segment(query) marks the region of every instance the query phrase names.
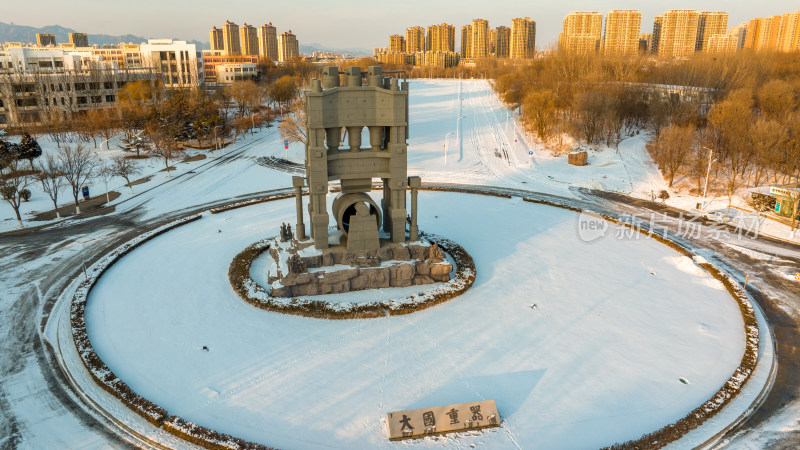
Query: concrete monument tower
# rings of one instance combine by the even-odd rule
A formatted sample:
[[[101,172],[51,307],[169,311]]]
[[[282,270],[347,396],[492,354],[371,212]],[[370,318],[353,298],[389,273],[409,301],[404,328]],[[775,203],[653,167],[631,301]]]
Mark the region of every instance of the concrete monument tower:
[[[408,102],[408,83],[395,78],[384,77],[380,67],[370,67],[365,75],[358,67],[351,67],[344,74],[345,85],[340,85],[340,73],[336,66],[324,67],[322,80],[312,78],[305,102],[307,140],[305,152],[306,177],[305,182],[309,190],[310,235],[317,249],[328,249],[328,226],[330,218],[326,200],[330,181],[340,180],[341,192],[333,202],[331,210],[338,227],[347,240],[347,251],[368,251],[380,248],[378,232],[381,227],[389,234],[392,243],[403,243],[406,239],[406,189],[410,183],[415,192],[419,184],[418,176],[409,181],[407,174]],[[380,208],[368,194],[374,178],[382,179],[383,195]],[[369,139],[368,145],[362,147],[362,132],[364,127],[368,127]],[[412,202],[412,224],[416,225],[416,202]],[[302,209],[298,208],[298,227],[303,226]],[[410,239],[417,240],[416,226],[412,226]],[[347,136],[347,147],[342,146],[345,131]],[[303,237],[305,230],[298,229],[298,235]],[[296,187],[303,182],[299,179],[294,182]]]
[[[408,83],[395,78],[386,78],[380,67],[371,67],[363,75],[359,67],[351,67],[346,73],[331,65],[324,68],[322,79],[312,79],[309,88],[305,93],[306,135],[305,159],[306,177],[293,177],[297,214],[296,234],[292,235],[290,225],[282,224],[280,240],[274,237],[268,247],[274,261],[267,273],[271,297],[290,297],[332,294],[361,290],[422,285],[449,281],[453,266],[435,243],[420,239],[417,221],[418,190],[421,185],[420,177],[407,177]],[[304,184],[309,188],[310,237],[306,235],[302,194]],[[381,180],[383,195],[379,205],[369,194],[376,178]],[[341,191],[328,207],[329,182],[337,180],[341,183]],[[410,188],[411,210],[407,237],[406,188]],[[340,233],[329,233],[330,222],[335,222]],[[362,146],[362,133],[367,143]]]

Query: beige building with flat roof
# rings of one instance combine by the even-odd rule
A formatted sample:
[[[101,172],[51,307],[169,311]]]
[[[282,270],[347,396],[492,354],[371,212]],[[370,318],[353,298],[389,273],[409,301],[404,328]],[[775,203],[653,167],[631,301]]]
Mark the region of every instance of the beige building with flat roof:
[[[407,28],[406,32],[405,47],[406,51],[410,53],[415,52],[425,51],[425,30],[420,26],[416,26]]]
[[[257,31],[258,43],[258,55],[262,58],[267,58],[273,61],[278,60],[279,56],[278,51],[277,34],[276,27],[272,26],[272,23],[271,23],[260,26]]]
[[[295,35],[290,31],[282,33],[277,37],[278,51],[278,57],[279,61],[284,62],[291,60],[293,58],[299,57],[299,44]]]
[[[725,35],[727,31],[729,14],[723,11],[702,11],[699,16],[695,51],[707,51],[710,37],[716,35]]]
[[[699,17],[697,10],[671,10],[656,17],[654,22],[653,37],[653,53],[660,57],[667,58],[692,56],[695,52]]]
[[[513,18],[510,29],[509,46],[509,58],[514,59],[532,59],[535,55],[535,46],[536,22],[527,17],[523,18]]]
[[[651,48],[652,42],[652,33],[642,33],[639,37],[639,52],[644,54],[645,53],[649,53]]]
[[[36,33],[37,46],[57,46],[55,35],[54,34]]]
[[[792,13],[782,14],[778,31],[777,44],[777,50],[785,52],[796,51],[800,51],[800,10]]]
[[[443,69],[458,66],[459,60],[459,54],[455,52],[437,51],[428,51],[424,52],[420,52],[414,53],[414,65],[424,67],[435,67]]]
[[[76,47],[89,47],[88,35],[85,33],[69,33],[69,42]]]
[[[226,20],[226,22],[223,26],[223,39],[224,49],[227,55],[236,56],[241,54],[239,26],[236,24]]]
[[[240,29],[240,46],[242,55],[258,55],[259,51],[258,38],[258,33],[256,28],[245,23]]]
[[[453,52],[455,49],[455,26],[444,23],[442,24],[429,26],[427,29],[426,42],[426,49],[432,51],[436,51]]]
[[[800,11],[767,17],[756,18],[748,22],[745,34],[745,40],[744,47],[753,49],[758,51],[769,50],[787,52],[796,51],[800,51]]]
[[[603,53],[615,55],[636,55],[639,51],[639,40],[641,33],[641,12],[637,10],[612,10],[606,14],[605,30],[601,46]]]
[[[564,52],[581,54],[594,52],[598,48],[601,37],[602,29],[602,13],[595,11],[579,11],[570,13],[564,18],[562,31],[559,35],[559,50]]]
[[[209,31],[210,45],[210,50],[217,50],[224,51],[225,48],[224,43],[223,30],[219,29],[215,26]]]
[[[461,27],[461,47],[460,52],[462,58],[473,58],[472,45],[472,25],[465,25]]]
[[[736,36],[738,40],[737,49],[741,49],[744,48],[745,41],[748,22],[744,22],[733,27],[729,30],[727,34]]]
[[[740,38],[738,35],[726,34],[716,34],[709,37],[705,45],[704,52],[711,53],[735,53],[739,48]]]
[[[472,22],[472,58],[487,58],[489,55],[489,24],[488,20],[482,19],[474,19]]]
[[[510,54],[511,28],[503,26],[498,26],[494,31],[494,55],[498,58],[508,58]]]
[[[405,37],[396,33],[395,35],[391,35],[389,41],[390,41],[389,50],[391,52],[405,52],[406,48]]]

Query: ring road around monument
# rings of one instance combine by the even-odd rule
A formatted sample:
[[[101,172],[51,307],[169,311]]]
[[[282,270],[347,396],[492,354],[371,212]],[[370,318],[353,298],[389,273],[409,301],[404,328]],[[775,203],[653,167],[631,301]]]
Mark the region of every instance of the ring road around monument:
[[[477,275],[472,289],[452,300],[409,315],[347,320],[324,320],[263,311],[243,302],[230,286],[227,267],[234,256],[252,242],[275,234],[295,213],[294,200],[279,200],[202,217],[148,240],[123,256],[110,254],[78,292],[73,303],[73,330],[83,357],[109,370],[94,371],[111,392],[123,385],[129,404],[159,405],[151,423],[192,436],[192,424],[252,442],[284,448],[391,448],[401,445],[432,447],[444,444],[537,447],[598,447],[631,440],[697,414],[697,408],[715,410],[740,388],[754,366],[759,331],[746,301],[727,280],[705,262],[612,222],[590,238],[579,232],[580,213],[511,199],[455,193],[422,191],[420,195],[419,229],[457,241],[474,259]],[[399,443],[388,441],[384,422],[387,412],[482,400],[495,400],[503,427]],[[403,297],[420,290],[420,286],[318,296],[327,301],[350,302]],[[252,267],[255,280],[263,268]]]

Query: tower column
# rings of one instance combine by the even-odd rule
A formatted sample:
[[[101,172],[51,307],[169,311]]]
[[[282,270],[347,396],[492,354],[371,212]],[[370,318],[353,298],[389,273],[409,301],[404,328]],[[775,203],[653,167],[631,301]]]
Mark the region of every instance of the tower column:
[[[417,222],[417,211],[418,189],[421,184],[421,178],[417,176],[408,177],[408,183],[411,190],[411,223],[409,232],[410,236],[409,237],[410,241],[417,241],[419,237],[418,232],[419,232]]]
[[[364,126],[351,126],[347,127],[348,137],[348,141],[351,152],[359,152],[361,145],[361,133]]]
[[[292,179],[293,185],[295,189],[297,221],[296,226],[296,237],[298,241],[306,239],[305,230],[303,209],[302,208],[302,187],[305,181],[303,177],[294,176]]]
[[[383,197],[381,201],[381,204],[383,212],[383,228],[386,233],[391,232],[391,190],[389,186],[389,178],[382,178],[383,193]]]

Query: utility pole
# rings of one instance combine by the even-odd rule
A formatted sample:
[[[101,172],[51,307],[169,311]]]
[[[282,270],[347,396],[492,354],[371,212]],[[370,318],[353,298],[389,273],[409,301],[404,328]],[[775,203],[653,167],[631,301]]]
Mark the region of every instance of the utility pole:
[[[458,107],[457,130],[457,140],[459,144],[459,162],[463,157],[463,143],[462,120],[463,117],[462,112],[462,82],[459,78],[458,101]]]
[[[444,147],[444,163],[445,167],[447,163],[447,154],[449,138],[450,135],[455,134],[452,132],[448,132],[446,135],[446,137]]]
[[[707,148],[706,146],[701,147],[709,151],[709,161],[707,170],[707,174],[704,187],[701,208],[702,211],[705,207],[705,202],[710,172],[710,168],[713,161],[712,158],[712,153],[713,153],[712,149]]]

